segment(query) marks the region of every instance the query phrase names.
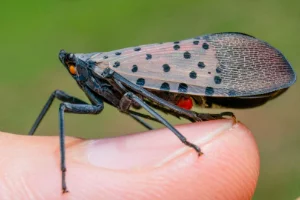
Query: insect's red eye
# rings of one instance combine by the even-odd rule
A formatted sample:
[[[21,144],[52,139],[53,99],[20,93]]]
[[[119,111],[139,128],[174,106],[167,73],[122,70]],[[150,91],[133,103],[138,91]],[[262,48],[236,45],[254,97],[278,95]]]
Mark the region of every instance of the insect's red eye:
[[[76,75],[77,72],[75,66],[74,65],[70,65],[69,68],[69,70],[72,75]]]
[[[193,102],[191,97],[185,98],[186,97],[182,97],[177,103],[176,105],[182,108],[189,110],[193,107]]]

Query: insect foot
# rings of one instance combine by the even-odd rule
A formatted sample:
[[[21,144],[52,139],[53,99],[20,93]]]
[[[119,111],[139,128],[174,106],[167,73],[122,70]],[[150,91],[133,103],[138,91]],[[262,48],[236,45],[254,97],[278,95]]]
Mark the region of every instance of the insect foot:
[[[192,148],[197,152],[199,156],[203,154],[198,146],[188,141],[186,137],[185,137],[175,128],[165,119],[154,110],[141,99],[137,96],[131,92],[127,92],[124,96],[125,97],[140,105],[142,107],[157,120],[164,125],[177,136],[180,141],[187,146],[191,147]]]
[[[195,113],[197,117],[196,121],[207,121],[219,119],[224,119],[224,118],[221,114],[217,114],[201,113],[196,113],[195,111]]]
[[[195,149],[198,154],[198,156],[204,155],[203,154],[203,153],[200,148],[196,145],[192,143],[190,143],[190,142],[186,140],[187,141],[182,141],[184,144],[194,149],[194,151]]]
[[[235,113],[229,112],[223,112],[219,114],[224,118],[231,117],[229,118],[233,119],[235,125],[237,123],[237,119],[235,115],[233,114]]]

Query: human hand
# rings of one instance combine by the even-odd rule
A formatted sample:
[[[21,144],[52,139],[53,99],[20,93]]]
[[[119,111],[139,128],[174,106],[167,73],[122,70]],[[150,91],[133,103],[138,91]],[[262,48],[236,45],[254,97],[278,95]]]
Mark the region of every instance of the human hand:
[[[84,140],[70,137],[66,137],[66,155],[67,173],[66,177],[69,193],[61,194],[61,175],[59,161],[59,141],[57,136],[28,136],[0,133],[0,199],[24,199],[28,200],[43,199],[88,199],[119,200],[135,199],[142,200],[165,199],[180,200],[209,199],[228,199],[232,200],[251,199],[255,189],[259,173],[259,157],[256,144],[249,130],[239,123],[233,125],[232,120],[217,120],[177,126],[175,127],[192,142],[199,146],[204,154],[199,157],[195,150],[185,146],[167,129],[161,129],[133,135],[97,140]]]

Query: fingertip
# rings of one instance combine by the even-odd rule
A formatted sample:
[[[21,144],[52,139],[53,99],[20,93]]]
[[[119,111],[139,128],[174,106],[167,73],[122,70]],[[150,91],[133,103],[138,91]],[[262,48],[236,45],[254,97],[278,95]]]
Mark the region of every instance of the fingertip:
[[[259,175],[259,169],[260,165],[259,154],[257,146],[253,136],[250,130],[246,128],[243,124],[237,123],[210,142],[203,146],[204,156],[202,163],[198,161],[199,177],[198,183],[202,186],[199,192],[199,195],[208,196],[212,199],[251,199],[254,193]]]
[[[92,167],[94,172],[88,174],[89,179],[87,183],[90,192],[99,198],[114,199],[116,194],[129,197],[124,199],[154,199],[158,197],[164,199],[250,199],[254,193],[259,173],[259,156],[257,146],[251,132],[243,125],[239,123],[234,124],[229,120],[217,120],[215,121],[189,124],[175,127],[192,142],[200,146],[204,154],[199,157],[194,149],[185,146],[166,129],[157,130],[145,133],[111,139],[107,141],[93,141],[86,146],[93,148],[87,150],[89,158],[76,160]],[[97,194],[92,191],[102,191],[101,195]]]
[[[61,195],[61,174],[59,166],[59,141],[57,137],[43,137],[7,136],[11,140],[7,143],[16,144],[9,147],[9,145],[2,149],[2,153],[13,147],[20,150],[11,153],[6,163],[2,168],[10,178],[12,182],[19,182],[21,176],[26,182],[26,187],[16,184],[12,184],[18,188],[23,188],[19,192],[11,188],[4,190],[16,196],[23,191],[29,193],[34,197],[42,196],[57,199],[67,197],[73,198],[102,199],[250,199],[254,192],[259,172],[259,157],[257,147],[251,132],[241,123],[233,124],[231,120],[218,120],[212,121],[182,125],[175,127],[190,141],[199,146],[204,154],[199,157],[194,149],[184,146],[167,128],[123,137],[83,141],[66,137],[67,150],[66,154],[67,162],[67,182],[69,193]],[[5,187],[6,183],[1,186]]]

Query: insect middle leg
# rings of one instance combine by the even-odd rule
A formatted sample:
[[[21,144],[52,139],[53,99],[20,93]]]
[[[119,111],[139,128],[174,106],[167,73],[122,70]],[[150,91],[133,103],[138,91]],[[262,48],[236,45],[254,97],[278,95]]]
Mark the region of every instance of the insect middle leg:
[[[29,135],[33,135],[38,127],[40,123],[44,117],[51,106],[53,102],[54,99],[56,98],[64,102],[67,102],[75,104],[87,104],[87,103],[75,97],[71,96],[60,90],[55,90],[50,96],[48,100],[37,118],[31,129],[28,134]]]

